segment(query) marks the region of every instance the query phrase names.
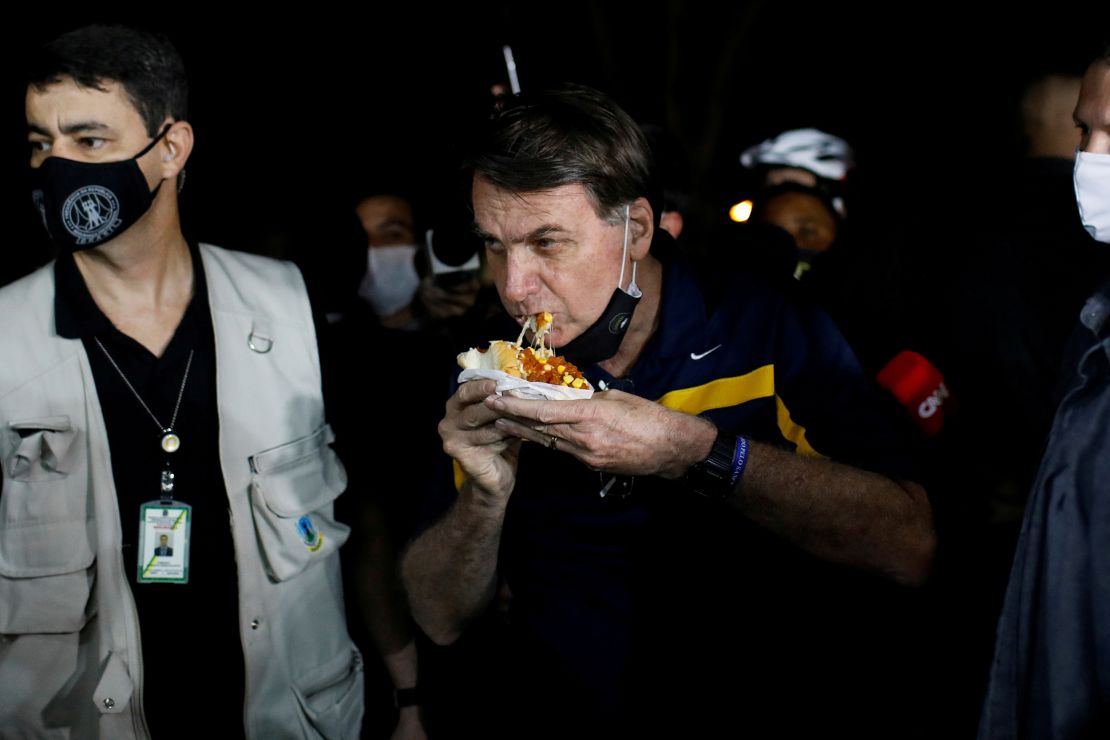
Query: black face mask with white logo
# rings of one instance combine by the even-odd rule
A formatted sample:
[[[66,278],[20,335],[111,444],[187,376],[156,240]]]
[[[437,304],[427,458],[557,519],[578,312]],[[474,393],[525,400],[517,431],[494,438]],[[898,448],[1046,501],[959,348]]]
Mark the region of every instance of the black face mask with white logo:
[[[46,158],[39,167],[32,170],[32,197],[51,239],[61,250],[71,252],[94,247],[120,234],[141,218],[150,208],[161,184],[150,190],[137,161],[161,140],[169,129],[168,124],[155,139],[132,158],[116,162],[86,163],[53,156]]]
[[[630,324],[632,316],[642,294],[636,283],[636,262],[632,267],[632,278],[627,292],[620,287],[623,282],[624,271],[628,256],[629,220],[629,209],[626,205],[625,230],[621,272],[617,286],[607,306],[600,316],[586,331],[564,346],[558,349],[560,353],[579,366],[588,366],[611,358],[617,353]]]

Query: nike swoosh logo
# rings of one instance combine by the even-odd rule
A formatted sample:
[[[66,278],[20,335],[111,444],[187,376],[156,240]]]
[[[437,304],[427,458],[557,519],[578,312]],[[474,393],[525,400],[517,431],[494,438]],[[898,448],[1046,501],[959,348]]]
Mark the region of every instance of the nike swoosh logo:
[[[693,353],[690,354],[690,358],[695,361],[700,360],[718,349],[724,345],[719,344],[714,347],[704,352],[699,354]]]

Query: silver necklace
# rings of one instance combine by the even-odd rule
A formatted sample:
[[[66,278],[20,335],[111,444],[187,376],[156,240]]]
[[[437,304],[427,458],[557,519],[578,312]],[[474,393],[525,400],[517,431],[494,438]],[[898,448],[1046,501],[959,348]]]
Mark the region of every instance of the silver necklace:
[[[190,350],[184,374],[169,426],[163,425],[153,413],[98,337],[94,337],[97,344],[126,385],[157,426],[162,434],[161,447],[167,453],[172,453],[179,449],[181,442],[179,435],[175,432],[175,424],[182,400],[195,350]]]

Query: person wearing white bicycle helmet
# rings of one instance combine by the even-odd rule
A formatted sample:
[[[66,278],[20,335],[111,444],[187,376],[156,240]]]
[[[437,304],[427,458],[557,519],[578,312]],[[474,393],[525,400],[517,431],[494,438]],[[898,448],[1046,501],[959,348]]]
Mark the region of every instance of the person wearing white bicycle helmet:
[[[855,164],[855,155],[851,146],[843,139],[815,128],[799,128],[785,131],[745,150],[740,156],[740,162],[745,168],[763,171],[760,186],[769,187],[791,182],[822,190],[830,197],[837,212],[843,218],[846,214],[842,188]]]

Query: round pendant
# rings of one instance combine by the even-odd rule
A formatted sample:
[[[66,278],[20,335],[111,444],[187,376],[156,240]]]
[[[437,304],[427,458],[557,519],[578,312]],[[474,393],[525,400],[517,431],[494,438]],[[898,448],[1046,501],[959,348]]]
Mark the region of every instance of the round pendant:
[[[162,436],[161,445],[163,450],[168,453],[173,453],[181,446],[180,438],[174,432],[167,432]]]

